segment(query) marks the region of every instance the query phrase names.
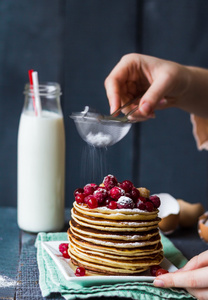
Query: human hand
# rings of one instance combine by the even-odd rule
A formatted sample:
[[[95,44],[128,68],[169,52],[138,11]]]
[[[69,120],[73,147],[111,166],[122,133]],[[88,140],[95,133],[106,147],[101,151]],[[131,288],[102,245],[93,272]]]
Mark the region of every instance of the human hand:
[[[177,106],[177,103],[182,99],[188,84],[189,73],[186,67],[173,62],[163,60],[149,56],[137,54],[129,54],[124,56],[111,72],[105,81],[105,85],[107,96],[109,100],[110,108],[112,113],[130,100],[136,97],[141,96],[138,110],[132,115],[136,121],[141,121],[153,117],[155,109],[162,109],[173,106]],[[134,103],[123,110],[123,113],[127,113],[138,104]]]
[[[200,300],[204,299],[208,299],[208,250],[203,252],[197,256],[193,257],[184,267],[180,269],[175,272],[162,275],[158,276],[154,281],[154,285],[157,287],[165,287],[163,288],[172,287],[178,287],[185,288],[189,293],[193,295]]]

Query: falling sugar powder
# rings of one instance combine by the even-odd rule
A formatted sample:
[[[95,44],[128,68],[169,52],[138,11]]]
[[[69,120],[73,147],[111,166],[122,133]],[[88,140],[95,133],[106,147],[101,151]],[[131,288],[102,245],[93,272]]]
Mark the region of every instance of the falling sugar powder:
[[[105,147],[109,146],[112,140],[112,138],[110,134],[105,134],[101,132],[94,134],[91,132],[86,136],[86,141],[90,144],[96,147]]]
[[[81,185],[85,185],[88,182],[101,183],[105,174],[107,174],[108,167],[107,166],[107,148],[105,147],[96,147],[92,146],[88,143],[82,150],[82,155],[80,163],[81,163]]]

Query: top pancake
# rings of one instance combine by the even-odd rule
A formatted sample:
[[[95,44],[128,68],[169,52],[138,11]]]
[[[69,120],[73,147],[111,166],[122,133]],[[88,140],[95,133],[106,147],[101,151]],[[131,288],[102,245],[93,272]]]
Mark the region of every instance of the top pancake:
[[[158,210],[155,210],[151,212],[144,211],[137,209],[139,208],[129,209],[115,209],[113,210],[103,206],[104,207],[99,207],[92,209],[88,208],[87,205],[83,204],[77,204],[76,201],[73,204],[74,207],[78,212],[87,216],[110,220],[127,220],[132,221],[136,220],[138,221],[153,220],[157,218],[158,214]]]

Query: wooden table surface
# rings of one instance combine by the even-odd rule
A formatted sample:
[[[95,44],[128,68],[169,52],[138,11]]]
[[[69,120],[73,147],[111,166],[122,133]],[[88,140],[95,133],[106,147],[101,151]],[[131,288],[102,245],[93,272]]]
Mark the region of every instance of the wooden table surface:
[[[39,277],[36,256],[36,249],[34,243],[37,235],[24,232],[18,229],[17,222],[17,211],[15,208],[1,207],[0,210],[0,283],[0,299],[26,299],[30,300],[35,299],[42,299],[41,292],[39,287],[38,278]],[[175,245],[188,259],[208,249],[208,245],[199,238],[196,228],[183,230],[179,229],[169,236],[170,239]],[[68,229],[68,222],[70,218],[70,210],[66,208],[65,215],[66,225],[64,230]],[[47,299],[64,299],[59,295],[52,295],[51,297],[47,297]]]

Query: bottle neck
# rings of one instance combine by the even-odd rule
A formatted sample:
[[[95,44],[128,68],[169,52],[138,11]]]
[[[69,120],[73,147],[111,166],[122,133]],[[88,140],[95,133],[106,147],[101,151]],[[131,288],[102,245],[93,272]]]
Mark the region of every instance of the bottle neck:
[[[23,112],[29,112],[34,114],[37,116],[41,116],[43,112],[47,111],[48,112],[52,112],[58,114],[62,116],[62,112],[60,102],[60,98],[61,92],[60,85],[57,83],[49,83],[51,82],[47,83],[40,84],[37,91],[33,89],[33,86],[28,83],[25,86],[24,92],[25,96],[25,100],[23,110]]]

